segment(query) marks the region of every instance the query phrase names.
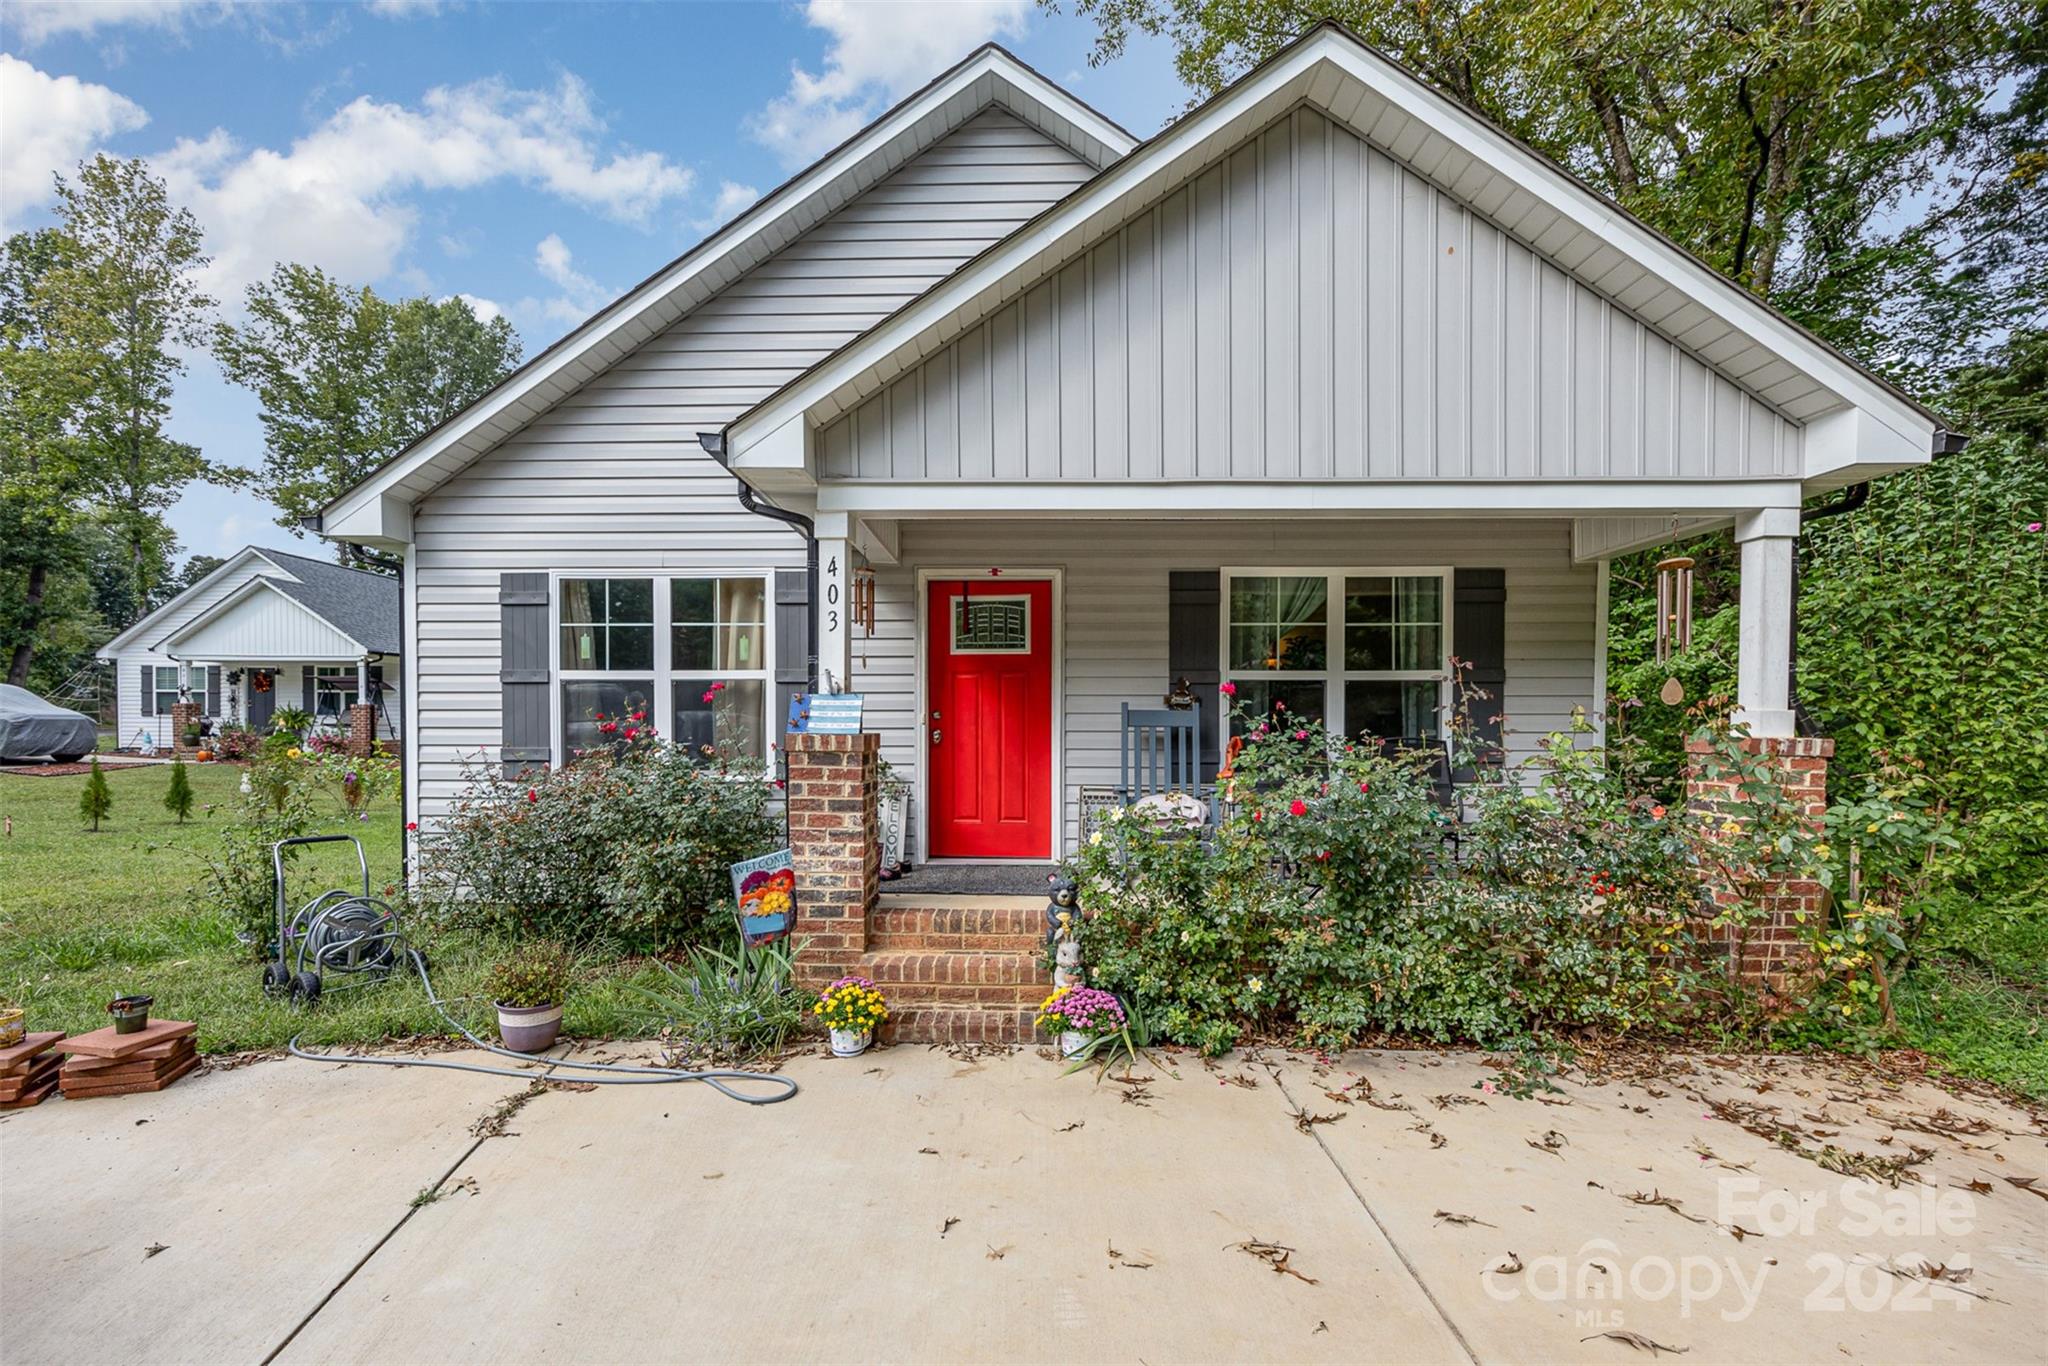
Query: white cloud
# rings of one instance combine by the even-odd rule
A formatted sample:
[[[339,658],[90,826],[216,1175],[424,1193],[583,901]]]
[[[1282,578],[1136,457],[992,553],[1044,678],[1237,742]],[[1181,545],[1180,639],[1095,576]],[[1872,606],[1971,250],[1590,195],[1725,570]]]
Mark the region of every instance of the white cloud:
[[[407,18],[417,16],[433,16],[441,11],[440,0],[368,0],[367,8],[374,14],[388,18]]]
[[[791,168],[804,166],[860,129],[892,101],[923,85],[983,42],[996,37],[1021,38],[1031,11],[1031,0],[904,0],[900,3],[874,4],[850,0],[807,0],[806,22],[829,33],[832,40],[820,74],[793,65],[789,89],[746,120],[747,131]]]
[[[550,320],[571,325],[579,324],[610,300],[613,292],[575,269],[572,252],[558,234],[551,233],[536,246],[535,266],[542,276],[563,292],[559,296],[540,302],[530,300],[522,301],[522,311],[537,311]]]
[[[54,36],[89,34],[103,28],[131,25],[177,31],[194,18],[217,18],[228,12],[228,0],[9,0],[8,9],[12,26],[31,47]]]
[[[200,140],[185,139],[154,161],[177,199],[193,207],[205,226],[215,259],[209,284],[224,299],[283,259],[316,264],[353,281],[387,276],[413,233],[419,214],[407,196],[418,192],[473,189],[495,180],[514,180],[626,222],[645,222],[663,203],[688,193],[694,175],[657,153],[599,148],[604,127],[581,80],[566,74],[552,91],[517,90],[495,80],[429,90],[416,108],[358,97],[285,151],[244,147],[223,130]]]
[[[491,299],[459,292],[451,297],[459,299],[468,306],[479,322],[487,324],[505,315],[505,310]]]
[[[727,180],[722,182],[709,215],[694,221],[693,226],[702,231],[709,231],[727,222],[759,199],[760,191],[754,187]]]
[[[10,54],[0,53],[0,129],[7,130],[0,138],[0,227],[4,227],[18,212],[48,202],[52,196],[52,174],[58,171],[67,175],[109,135],[141,128],[149,119],[142,107],[111,89],[70,76],[53,76]]]

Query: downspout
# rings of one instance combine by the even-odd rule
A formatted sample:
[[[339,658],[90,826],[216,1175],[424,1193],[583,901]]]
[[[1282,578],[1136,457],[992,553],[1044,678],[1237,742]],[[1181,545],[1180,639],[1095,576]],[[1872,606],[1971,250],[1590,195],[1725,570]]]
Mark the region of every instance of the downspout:
[[[807,660],[807,686],[814,691],[818,685],[818,663],[817,646],[820,622],[819,555],[813,519],[798,513],[758,501],[753,487],[745,480],[735,475],[740,506],[750,513],[792,526],[805,540],[808,594],[807,611],[809,623],[808,635],[810,651]],[[724,431],[698,432],[698,441],[703,450],[731,474],[727,457]]]
[[[1792,598],[1790,647],[1788,653],[1788,698],[1799,734],[1808,736],[1818,735],[1818,729],[1799,702],[1797,679],[1801,561],[1795,549],[1792,566],[1791,589]],[[1826,504],[1802,508],[1800,518],[1801,532],[1812,523],[1853,513],[1866,505],[1870,492],[1870,481],[1866,480],[1847,487],[1840,498]],[[1959,452],[1967,445],[1968,437],[1937,427],[1929,454],[1935,458]]]

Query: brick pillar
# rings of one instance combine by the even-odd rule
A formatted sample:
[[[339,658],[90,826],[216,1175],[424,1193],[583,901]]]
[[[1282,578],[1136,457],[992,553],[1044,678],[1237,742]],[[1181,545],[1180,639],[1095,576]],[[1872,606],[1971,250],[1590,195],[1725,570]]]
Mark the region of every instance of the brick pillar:
[[[792,855],[797,879],[794,939],[808,942],[797,963],[798,982],[813,989],[855,970],[866,947],[866,917],[878,894],[877,796],[879,787],[879,735],[866,733],[854,735],[789,734],[786,738],[788,815]]]
[[[376,734],[374,705],[365,703],[357,703],[350,706],[347,713],[347,737],[348,753],[365,756],[374,752]]]
[[[1810,922],[1826,908],[1823,887],[1813,880],[1785,879],[1766,891],[1764,900],[1770,911],[1768,919],[1749,928],[1739,972],[1746,979],[1769,982],[1784,978],[1802,967],[1806,951],[1797,917],[1803,913]],[[1772,757],[1785,789],[1803,808],[1807,819],[1817,828],[1825,814],[1828,762],[1835,750],[1832,739],[1801,737],[1746,737],[1740,742],[1746,753]],[[1687,804],[1722,818],[1740,819],[1742,802],[1737,779],[1733,775],[1709,776],[1703,771],[1703,757],[1714,749],[1710,741],[1688,741]],[[1717,901],[1732,900],[1732,893],[1716,892]]]
[[[179,701],[173,704],[170,713],[170,729],[169,746],[178,755],[189,757],[196,752],[197,746],[187,744],[185,734],[188,727],[197,725],[202,720],[203,708],[200,703]]]

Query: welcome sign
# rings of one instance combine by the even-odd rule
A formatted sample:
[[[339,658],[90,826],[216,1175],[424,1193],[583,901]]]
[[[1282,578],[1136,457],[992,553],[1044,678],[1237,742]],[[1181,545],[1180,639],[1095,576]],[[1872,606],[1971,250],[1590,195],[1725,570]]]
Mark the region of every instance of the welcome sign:
[[[793,926],[795,879],[791,850],[783,849],[729,866],[745,946],[753,947],[787,935]]]

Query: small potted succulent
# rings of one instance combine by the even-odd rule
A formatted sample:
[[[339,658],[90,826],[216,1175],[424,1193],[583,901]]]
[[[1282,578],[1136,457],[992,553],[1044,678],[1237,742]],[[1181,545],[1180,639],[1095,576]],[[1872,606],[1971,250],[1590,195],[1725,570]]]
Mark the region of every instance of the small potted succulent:
[[[874,1029],[889,1016],[883,996],[872,981],[863,977],[849,976],[832,981],[822,993],[812,1012],[830,1029],[832,1053],[840,1057],[859,1056],[870,1044]]]
[[[521,1053],[538,1053],[553,1045],[560,1031],[563,1004],[574,970],[573,956],[566,947],[546,940],[525,945],[492,967],[486,988],[497,1009],[501,1037],[506,1047]]]
[[[1114,995],[1099,989],[1075,985],[1058,988],[1041,1004],[1036,1022],[1038,1028],[1057,1034],[1061,1057],[1071,1058],[1081,1054],[1096,1038],[1117,1033],[1125,1028],[1127,1021],[1123,1007]]]
[[[122,995],[109,1002],[107,1009],[113,1018],[115,1031],[119,1034],[139,1033],[147,1027],[153,997],[146,995]]]

